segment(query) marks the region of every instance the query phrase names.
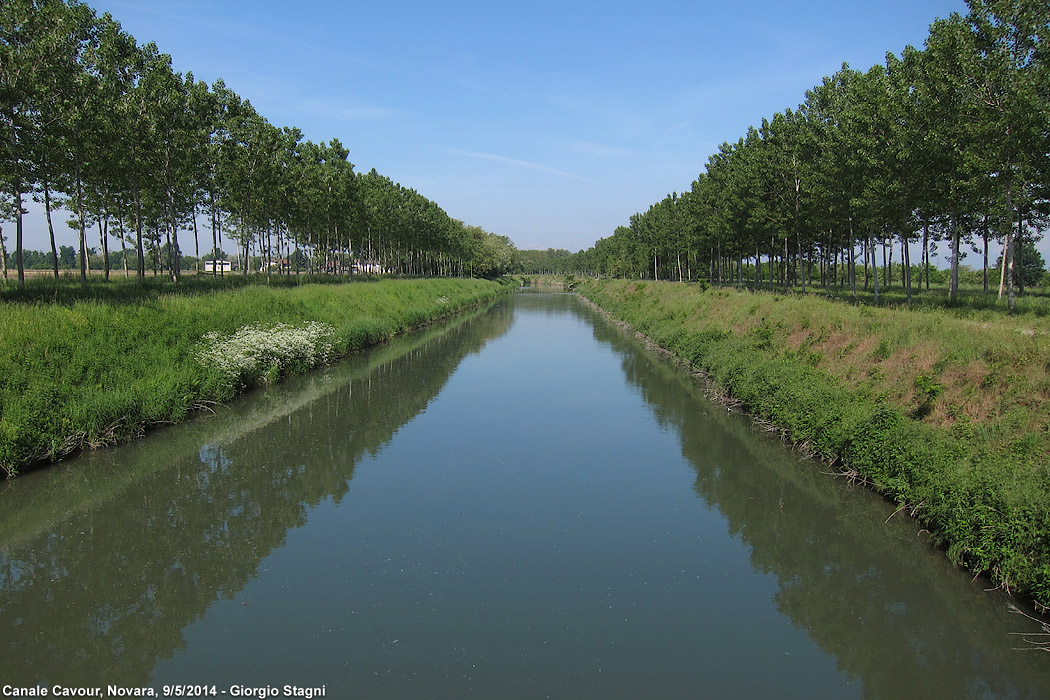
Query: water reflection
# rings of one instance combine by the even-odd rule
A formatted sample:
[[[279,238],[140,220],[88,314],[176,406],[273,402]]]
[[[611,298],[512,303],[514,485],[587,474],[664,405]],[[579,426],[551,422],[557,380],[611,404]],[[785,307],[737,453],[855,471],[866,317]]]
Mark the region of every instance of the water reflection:
[[[865,697],[1010,698],[1050,698],[1050,678],[1038,653],[1015,650],[1022,645],[1012,633],[1037,630],[1029,622],[1007,612],[1009,600],[1003,594],[985,591],[986,580],[973,581],[949,564],[912,520],[894,515],[894,507],[864,489],[837,482],[819,464],[785,456],[785,446],[743,418],[705,400],[702,383],[688,379],[681,369],[651,354],[638,352],[637,343],[599,323],[595,335],[618,349],[627,379],[638,387],[661,424],[673,429],[680,439],[682,452],[696,471],[695,492],[725,515],[730,535],[740,537],[751,549],[751,563],[757,571],[774,574],[778,582],[775,606],[835,659],[839,668],[863,685]]]
[[[184,647],[182,631],[218,599],[231,599],[256,573],[261,559],[284,544],[289,531],[305,523],[309,509],[326,500],[340,501],[348,491],[356,463],[366,454],[375,454],[437,395],[463,358],[506,332],[512,316],[505,304],[455,320],[453,327],[433,327],[336,366],[252,395],[216,415],[149,437],[134,445],[87,455],[73,463],[21,478],[0,489],[0,594],[0,678],[5,685],[62,684],[71,686],[144,685],[157,661]]]

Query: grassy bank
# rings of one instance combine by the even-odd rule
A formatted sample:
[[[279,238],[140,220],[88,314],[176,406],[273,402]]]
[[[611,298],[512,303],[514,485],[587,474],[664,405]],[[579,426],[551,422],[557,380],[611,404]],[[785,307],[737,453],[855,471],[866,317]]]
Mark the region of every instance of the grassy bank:
[[[602,308],[709,375],[748,411],[780,428],[799,447],[886,494],[922,521],[953,561],[976,572],[987,572],[998,584],[1031,597],[1039,606],[1050,607],[1050,323],[1039,316],[1014,317],[964,309],[906,309],[860,306],[819,298],[701,288],[684,284],[580,280],[575,288]]]
[[[131,284],[106,286],[99,289],[57,286],[46,300],[4,301],[0,307],[0,469],[9,476],[42,461],[55,460],[77,449],[107,445],[134,437],[152,425],[177,422],[196,410],[227,399],[251,386],[294,373],[385,340],[398,333],[499,295],[500,285],[482,280],[426,279],[276,287],[257,284],[210,288],[205,284],[177,291]]]

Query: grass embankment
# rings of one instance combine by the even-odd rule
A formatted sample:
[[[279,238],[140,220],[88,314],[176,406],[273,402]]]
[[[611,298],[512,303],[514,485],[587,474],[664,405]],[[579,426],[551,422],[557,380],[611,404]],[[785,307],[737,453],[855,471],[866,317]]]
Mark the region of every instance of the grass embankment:
[[[231,281],[232,287],[182,284],[178,293],[165,286],[109,283],[95,287],[55,286],[51,301],[4,301],[0,310],[0,470],[10,476],[35,463],[57,459],[77,449],[107,445],[137,436],[148,426],[181,421],[193,411],[230,398],[245,389],[381,342],[396,334],[497,296],[503,288],[494,282],[462,279],[425,279],[275,287]]]
[[[605,310],[707,374],[749,412],[782,429],[796,445],[893,498],[922,521],[952,560],[976,572],[987,572],[999,585],[1027,595],[1045,610],[1050,603],[1050,320],[1033,315],[1019,317],[966,309],[920,310],[859,306],[820,298],[744,292],[671,283],[579,280],[576,289]]]

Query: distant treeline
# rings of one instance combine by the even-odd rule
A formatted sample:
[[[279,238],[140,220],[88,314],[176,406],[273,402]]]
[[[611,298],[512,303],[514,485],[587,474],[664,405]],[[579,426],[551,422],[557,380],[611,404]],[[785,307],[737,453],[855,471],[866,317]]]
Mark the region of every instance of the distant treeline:
[[[858,265],[853,273],[858,279],[863,278],[863,289],[870,293],[877,270],[880,290],[902,285],[910,278],[919,286],[946,288],[951,282],[952,270],[939,268],[931,264],[911,265],[906,272],[902,263],[892,262],[883,265],[877,269]],[[587,256],[560,249],[517,251],[514,271],[530,275],[570,275],[580,273],[596,273]],[[1015,280],[1018,290],[1050,286],[1050,275],[1042,255],[1028,242],[1015,255]],[[978,269],[962,263],[958,269],[959,285],[971,288],[994,289],[998,281],[996,270],[985,267]],[[745,260],[741,267],[744,283],[749,286],[753,283],[756,271],[753,261]],[[829,284],[841,286],[848,285],[851,276],[845,266],[840,266],[835,270],[837,279],[830,280]],[[637,274],[638,278],[650,278],[651,270]],[[707,271],[700,270],[702,278]]]
[[[933,241],[946,240],[951,250],[950,299],[958,294],[960,260],[966,247],[983,253],[986,270],[991,240],[1005,245],[1005,265],[993,275],[995,288],[1003,281],[1012,305],[1019,258],[1047,224],[1050,175],[1050,5],[1044,0],[968,0],[969,12],[933,22],[923,51],[911,47],[862,73],[845,65],[809,91],[800,107],[773,115],[734,143],[723,143],[687,191],[671,194],[574,257],[572,268],[615,276],[666,279],[706,278],[771,285],[843,285],[856,289],[858,272],[893,264],[895,248],[906,271],[914,268],[908,244],[920,241],[924,266]],[[910,292],[913,281],[907,274],[904,281]]]
[[[223,248],[223,235],[237,246],[242,262],[261,257],[264,269],[287,267],[296,250],[314,271],[345,272],[358,268],[415,274],[494,276],[509,265],[514,253],[511,241],[449,217],[436,203],[374,171],[355,174],[347,149],[336,139],[315,145],[295,127],[276,128],[220,80],[211,85],[172,71],[171,60],[152,43],[140,45],[108,13],[100,16],[78,0],[5,0],[0,6],[0,220],[15,223],[13,258],[20,284],[24,282],[23,218],[28,197],[43,203],[51,241],[50,262],[56,276],[61,265],[52,216],[58,207],[71,212],[70,225],[79,230],[78,261],[82,275],[87,275],[89,238],[97,242],[105,270],[111,269],[111,242],[114,238],[140,278],[148,268],[147,249],[160,249],[168,257],[163,266],[177,279],[181,251],[179,231],[192,231],[195,253]],[[0,255],[6,268],[7,245],[0,234]]]
[[[52,252],[24,249],[22,253],[24,270],[53,270],[54,262]],[[168,250],[152,247],[146,251],[146,268],[155,275],[170,273]],[[125,256],[124,251],[116,250],[108,255],[108,269],[112,271],[127,269],[128,274],[136,274],[134,252]],[[226,260],[229,256],[222,251],[202,257],[178,255],[178,261],[181,270],[200,270],[205,259]],[[79,270],[79,259],[76,249],[71,246],[61,245],[58,249],[58,269],[63,270]],[[87,249],[87,269],[92,270],[105,270],[106,261],[95,246]],[[262,260],[256,257],[253,261],[257,269],[261,264]]]

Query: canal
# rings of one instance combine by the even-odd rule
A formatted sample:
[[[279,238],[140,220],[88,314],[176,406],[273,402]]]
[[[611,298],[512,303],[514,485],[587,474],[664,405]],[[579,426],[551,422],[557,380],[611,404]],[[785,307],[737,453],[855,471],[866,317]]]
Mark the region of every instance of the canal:
[[[0,486],[0,686],[125,687],[214,686],[218,697],[273,687],[324,688],[325,697],[374,699],[775,697],[780,698],[1049,698],[1050,672],[1045,652],[1020,649],[1039,626],[1009,610],[1010,598],[952,568],[919,528],[875,495],[829,475],[738,415],[706,400],[702,385],[568,294],[523,293],[445,324],[428,328],[331,367],[261,390],[189,423],[158,431],[131,445],[95,452]]]

